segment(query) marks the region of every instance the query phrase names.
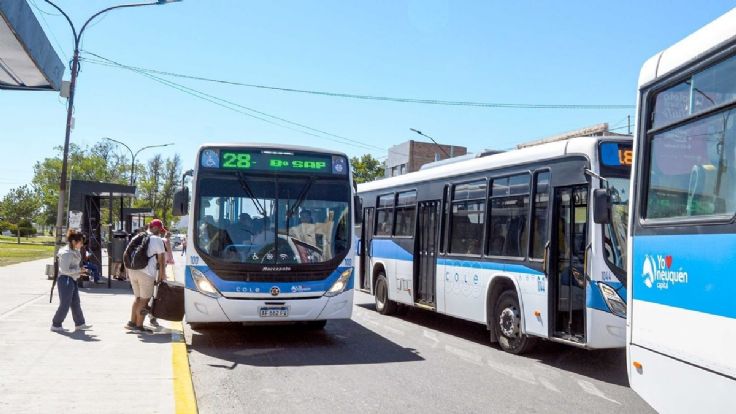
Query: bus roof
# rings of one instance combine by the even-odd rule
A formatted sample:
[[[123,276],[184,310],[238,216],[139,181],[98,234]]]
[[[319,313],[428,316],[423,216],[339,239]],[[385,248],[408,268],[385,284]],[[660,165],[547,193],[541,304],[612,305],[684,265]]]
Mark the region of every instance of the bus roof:
[[[358,192],[372,191],[411,183],[427,181],[439,178],[456,176],[492,168],[497,168],[546,159],[551,159],[570,154],[577,154],[590,155],[595,154],[597,144],[602,141],[630,141],[631,137],[619,136],[597,136],[595,137],[582,137],[570,138],[563,141],[550,142],[482,157],[439,166],[398,176],[374,181],[358,185]]]
[[[716,47],[734,41],[736,37],[736,7],[720,17],[666,49],[656,54],[645,62],[641,70],[639,78],[639,86],[641,87],[669,73],[682,65],[694,60]]]
[[[261,143],[251,142],[239,143],[228,142],[224,143],[205,143],[200,145],[197,152],[198,154],[203,148],[218,147],[235,148],[270,149],[274,149],[286,151],[301,152],[314,152],[335,155],[339,155],[347,157],[345,153],[333,150],[314,147],[289,145],[270,143]]]

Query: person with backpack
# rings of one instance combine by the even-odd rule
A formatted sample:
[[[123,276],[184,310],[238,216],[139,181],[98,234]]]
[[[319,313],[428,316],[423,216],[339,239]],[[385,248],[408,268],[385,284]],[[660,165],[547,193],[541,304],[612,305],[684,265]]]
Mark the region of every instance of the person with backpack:
[[[124,264],[127,270],[135,298],[133,303],[130,321],[124,327],[137,333],[153,334],[152,330],[143,326],[146,306],[153,295],[155,283],[166,279],[165,270],[165,256],[166,250],[161,235],[167,231],[160,219],[154,219],[149,223],[148,230],[133,237],[126,248],[124,254]]]
[[[66,332],[62,325],[71,307],[73,320],[75,324],[75,331],[81,331],[88,330],[92,327],[86,324],[84,316],[82,311],[77,281],[81,275],[86,274],[86,270],[82,269],[80,265],[82,257],[80,253],[83,243],[83,234],[73,229],[69,229],[66,236],[68,244],[58,250],[58,259],[59,275],[57,280],[57,284],[59,296],[59,306],[52,320],[51,331],[58,332]]]

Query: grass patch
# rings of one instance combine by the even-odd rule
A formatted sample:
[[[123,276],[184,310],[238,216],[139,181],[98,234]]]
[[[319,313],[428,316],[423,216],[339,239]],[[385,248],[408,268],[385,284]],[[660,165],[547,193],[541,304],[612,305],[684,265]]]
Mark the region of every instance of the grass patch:
[[[25,243],[17,244],[14,240],[11,244],[3,240],[0,243],[0,266],[35,260],[43,258],[52,257],[54,252],[54,245],[35,244]]]
[[[53,245],[55,238],[51,236],[36,236],[32,237],[20,237],[20,244],[49,244]],[[0,243],[17,243],[17,236],[6,236],[0,235]]]

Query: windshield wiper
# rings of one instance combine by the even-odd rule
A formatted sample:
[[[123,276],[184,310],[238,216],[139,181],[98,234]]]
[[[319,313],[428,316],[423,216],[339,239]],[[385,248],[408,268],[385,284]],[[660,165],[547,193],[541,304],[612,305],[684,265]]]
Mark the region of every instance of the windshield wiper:
[[[256,208],[259,214],[263,217],[267,217],[267,213],[265,208],[256,197],[255,194],[249,185],[245,176],[242,172],[237,172],[236,174],[242,189],[243,189],[252,201]]]
[[[292,217],[296,211],[305,199],[308,192],[315,180],[316,180],[314,176],[311,176],[309,181],[302,190],[297,198],[295,202],[289,209],[286,216],[287,218],[287,222],[288,224],[288,219]]]

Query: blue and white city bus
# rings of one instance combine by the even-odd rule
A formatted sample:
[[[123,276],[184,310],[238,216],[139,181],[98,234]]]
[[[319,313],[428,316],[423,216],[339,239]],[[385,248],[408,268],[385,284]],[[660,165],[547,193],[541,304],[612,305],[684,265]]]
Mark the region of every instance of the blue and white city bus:
[[[358,190],[363,206],[357,282],[359,289],[374,294],[377,312],[387,314],[409,307],[416,307],[484,324],[489,328],[491,340],[510,353],[527,352],[539,337],[585,348],[611,348],[625,346],[625,319],[626,243],[631,150],[630,137],[579,137],[531,145],[519,149],[459,161],[399,176],[359,185]],[[593,223],[592,192],[605,188],[613,195],[611,217],[601,217],[598,224]]]
[[[630,386],[658,411],[690,413],[736,412],[736,240],[736,8],[650,59],[643,65],[640,75],[631,206],[630,242],[627,357]]]
[[[185,272],[185,315],[187,322],[194,326],[215,322],[268,322],[301,321],[315,328],[323,328],[327,320],[350,318],[352,313],[354,248],[353,217],[354,188],[348,158],[342,153],[311,148],[269,144],[206,144],[199,148],[193,173]],[[188,189],[182,189],[175,197],[174,214],[188,214]]]

